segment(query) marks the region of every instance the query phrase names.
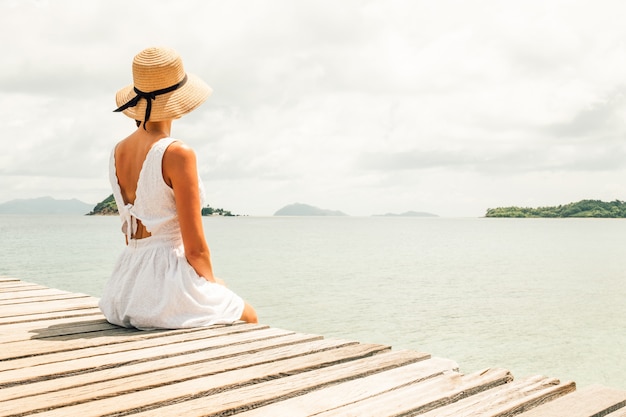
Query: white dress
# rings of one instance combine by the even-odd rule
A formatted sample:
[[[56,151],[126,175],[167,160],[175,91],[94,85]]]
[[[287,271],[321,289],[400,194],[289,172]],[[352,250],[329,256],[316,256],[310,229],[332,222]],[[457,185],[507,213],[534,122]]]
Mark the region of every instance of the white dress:
[[[222,285],[210,282],[199,276],[186,259],[175,204],[173,191],[165,182],[162,175],[162,160],[165,150],[176,139],[164,138],[155,143],[148,153],[141,169],[137,185],[135,203],[125,205],[117,178],[115,163],[115,150],[111,153],[109,177],[122,222],[129,243],[118,258],[111,276],[104,289],[99,306],[108,321],[116,325],[142,329],[199,327],[233,322],[240,319],[244,306],[243,300],[236,294]],[[137,226],[137,218],[152,235],[142,239],[130,239]],[[199,178],[201,199],[204,206],[204,189]]]

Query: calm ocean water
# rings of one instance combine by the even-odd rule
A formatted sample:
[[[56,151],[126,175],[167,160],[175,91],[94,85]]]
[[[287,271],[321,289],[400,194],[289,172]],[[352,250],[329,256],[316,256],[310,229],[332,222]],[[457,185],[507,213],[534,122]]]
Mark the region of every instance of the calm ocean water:
[[[575,381],[581,386],[597,383],[626,390],[626,221],[617,219],[539,219],[319,217],[255,217],[213,218],[203,219],[217,275],[256,307],[262,322],[273,326],[332,337],[393,345],[394,349],[409,348],[456,360],[464,373],[492,366],[510,369],[517,378],[539,374]],[[59,288],[98,296],[124,243],[117,217],[2,215],[0,219],[0,274]]]

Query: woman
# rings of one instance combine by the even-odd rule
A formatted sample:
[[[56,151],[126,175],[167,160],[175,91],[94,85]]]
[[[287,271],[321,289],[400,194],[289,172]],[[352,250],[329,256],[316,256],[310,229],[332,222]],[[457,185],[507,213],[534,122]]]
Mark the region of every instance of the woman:
[[[213,273],[209,249],[204,236],[201,209],[204,205],[204,193],[193,150],[180,141],[170,137],[172,121],[193,110],[206,100],[212,92],[211,88],[196,76],[186,73],[179,55],[170,48],[148,48],[136,55],[133,61],[133,84],[117,92],[116,99],[120,111],[137,121],[137,130],[116,145],[110,157],[110,180],[120,215],[127,245],[117,262],[111,277],[105,287],[99,306],[109,322],[117,325],[142,329],[199,327],[233,322],[240,319],[252,323],[258,322],[255,310],[229,289]]]

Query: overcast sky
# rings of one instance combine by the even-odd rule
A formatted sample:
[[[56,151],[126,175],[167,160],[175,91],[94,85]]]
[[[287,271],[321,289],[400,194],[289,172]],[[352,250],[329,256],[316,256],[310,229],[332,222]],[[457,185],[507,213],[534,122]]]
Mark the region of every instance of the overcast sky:
[[[0,38],[2,42],[0,73],[0,203],[14,199],[50,196],[59,199],[75,198],[94,204],[111,194],[107,174],[109,153],[115,143],[134,130],[133,120],[115,112],[114,92],[132,82],[131,58],[146,46],[170,45],[182,55],[187,72],[201,76],[214,90],[213,96],[197,110],[174,123],[172,135],[195,148],[210,204],[239,214],[270,215],[288,203],[300,202],[357,216],[414,210],[431,212],[443,216],[483,216],[487,208],[512,205],[532,207],[563,204],[583,199],[626,200],[626,2],[620,0],[518,1],[262,0],[248,1],[0,0]]]

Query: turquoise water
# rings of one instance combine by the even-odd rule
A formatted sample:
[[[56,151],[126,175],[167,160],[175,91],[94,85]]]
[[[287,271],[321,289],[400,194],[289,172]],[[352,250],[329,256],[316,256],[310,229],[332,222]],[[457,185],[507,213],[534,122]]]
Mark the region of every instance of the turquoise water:
[[[409,348],[456,360],[465,373],[492,366],[510,369],[517,378],[539,374],[575,381],[581,386],[598,383],[626,390],[626,329],[623,321],[626,316],[626,221],[617,219],[525,219],[337,217],[213,217],[204,219],[207,238],[212,251],[216,274],[257,308],[261,321],[274,326],[333,337],[393,345],[394,349]],[[0,215],[0,274],[59,288],[98,296],[124,243],[117,217],[55,216],[16,216]]]

